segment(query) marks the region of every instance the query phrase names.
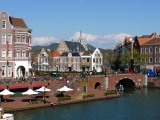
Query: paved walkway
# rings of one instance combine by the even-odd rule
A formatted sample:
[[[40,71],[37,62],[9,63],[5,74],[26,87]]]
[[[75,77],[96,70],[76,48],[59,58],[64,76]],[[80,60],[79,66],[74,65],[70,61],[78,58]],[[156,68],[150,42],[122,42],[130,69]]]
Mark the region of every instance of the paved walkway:
[[[29,109],[41,107],[44,107],[56,105],[68,104],[81,102],[100,99],[105,99],[113,97],[117,97],[120,95],[110,95],[104,96],[104,94],[105,90],[100,90],[96,89],[92,91],[88,91],[87,94],[93,94],[96,96],[85,99],[82,98],[84,93],[76,91],[65,92],[65,94],[71,96],[71,100],[68,100],[59,102],[57,97],[56,97],[50,94],[52,93],[57,89],[66,85],[66,81],[60,80],[51,80],[50,83],[47,88],[53,90],[47,93],[48,97],[46,99],[45,105],[44,102],[42,95],[35,96],[31,96],[17,97],[4,96],[2,97],[7,98],[7,102],[3,101],[2,101],[0,106],[3,107],[5,112],[9,112],[19,110]],[[14,82],[10,83],[9,84],[10,87],[20,85],[31,85],[29,82],[17,83],[12,83]],[[32,87],[33,85],[34,84],[43,84],[47,85],[48,81],[43,81],[43,83],[40,81],[35,82],[37,83],[33,82],[32,82]],[[0,87],[4,87],[5,85],[6,84],[2,83],[1,82]],[[32,102],[32,104],[30,104],[30,103],[30,98]],[[31,89],[33,88],[31,87],[30,87]]]

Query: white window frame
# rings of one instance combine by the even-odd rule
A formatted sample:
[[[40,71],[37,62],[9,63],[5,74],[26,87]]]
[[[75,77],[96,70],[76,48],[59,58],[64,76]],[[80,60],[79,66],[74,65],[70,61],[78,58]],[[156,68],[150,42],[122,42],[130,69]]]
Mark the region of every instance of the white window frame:
[[[12,77],[12,66],[8,66],[8,77]]]
[[[148,53],[148,48],[145,48],[145,53],[149,54]]]
[[[20,57],[20,49],[17,49],[16,52],[16,57]]]
[[[144,48],[141,48],[141,53],[144,53]]]
[[[8,40],[9,44],[12,44],[12,35],[10,33],[8,36]]]
[[[26,35],[22,35],[22,43],[26,43]]]
[[[8,58],[12,59],[12,50],[9,50],[8,53]]]
[[[155,47],[155,53],[158,53],[158,47]]]
[[[22,51],[22,57],[26,57],[26,50],[24,48]]]
[[[2,44],[6,44],[6,34],[2,34]]]
[[[153,63],[153,58],[151,57],[149,57],[149,63]],[[152,61],[151,62],[151,60],[152,60]]]
[[[19,43],[20,43],[20,35],[16,35],[16,42]]]
[[[158,57],[155,57],[155,63],[158,63]]]
[[[6,21],[4,20],[2,20],[2,29],[6,29]]]
[[[6,50],[2,49],[2,59],[6,59]]]
[[[149,49],[149,53],[152,54],[153,52],[153,48],[151,46]]]
[[[6,77],[6,66],[5,66],[0,67],[2,68],[2,77]],[[4,73],[4,74],[3,75],[3,73]]]

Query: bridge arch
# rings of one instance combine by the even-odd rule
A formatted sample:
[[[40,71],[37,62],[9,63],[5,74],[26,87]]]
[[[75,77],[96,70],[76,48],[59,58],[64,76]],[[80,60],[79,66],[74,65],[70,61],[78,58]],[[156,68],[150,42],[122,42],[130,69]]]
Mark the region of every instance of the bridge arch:
[[[100,82],[96,82],[94,88],[97,89],[101,89],[101,83]]]
[[[116,87],[120,87],[118,86],[123,85],[123,87],[135,87],[135,83],[132,79],[128,78],[124,78],[120,80],[116,85]]]

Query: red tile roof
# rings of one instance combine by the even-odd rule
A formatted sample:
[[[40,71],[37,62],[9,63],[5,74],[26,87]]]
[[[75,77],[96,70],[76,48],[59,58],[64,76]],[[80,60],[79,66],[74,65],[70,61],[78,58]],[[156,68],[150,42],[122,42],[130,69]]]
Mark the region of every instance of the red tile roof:
[[[58,51],[54,51],[51,55],[51,56],[55,57],[58,56],[56,57],[60,56],[60,53]]]
[[[152,39],[149,41],[145,43],[144,42],[144,46],[146,44],[160,44],[160,38],[155,38],[153,39]]]
[[[83,56],[87,56],[91,54],[87,51],[86,50],[83,54]]]
[[[151,40],[153,39],[150,38],[138,38],[139,45],[142,45],[146,43]]]
[[[28,28],[26,24],[22,18],[20,18],[10,17],[10,21],[11,23],[14,27],[23,28]]]

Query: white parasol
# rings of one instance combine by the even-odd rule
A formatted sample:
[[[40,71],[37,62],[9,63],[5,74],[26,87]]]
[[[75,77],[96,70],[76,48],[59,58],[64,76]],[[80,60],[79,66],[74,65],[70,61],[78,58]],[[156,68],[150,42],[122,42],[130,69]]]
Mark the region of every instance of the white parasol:
[[[34,91],[46,92],[44,91],[52,91],[44,86],[42,86],[42,87]]]
[[[0,91],[0,95],[11,95],[16,94],[6,89],[4,90],[1,92]],[[6,100],[5,101],[6,103]]]
[[[56,90],[57,91],[73,91],[73,89],[69,88],[66,86],[63,87]]]
[[[36,92],[31,89],[27,90],[26,92],[20,93],[24,95],[29,95],[38,94],[38,92]],[[31,103],[31,98],[30,101]]]
[[[4,90],[1,92],[0,91],[0,95],[11,95],[16,94],[6,89]]]
[[[48,91],[52,91],[44,86],[42,86],[42,87],[34,91],[37,91],[44,92],[43,94],[43,98],[45,101],[45,96],[46,96],[45,92]]]

